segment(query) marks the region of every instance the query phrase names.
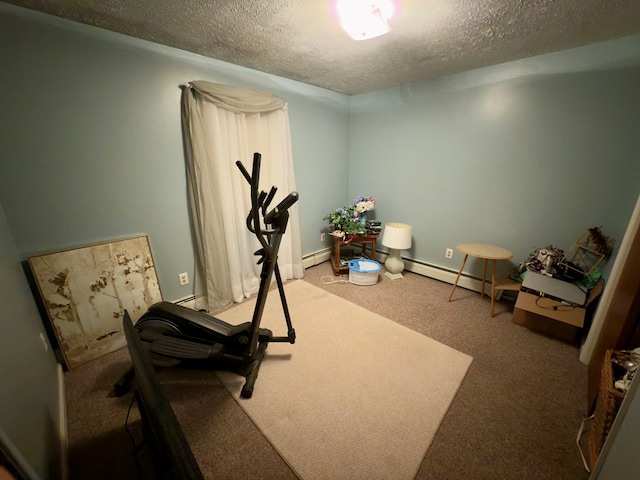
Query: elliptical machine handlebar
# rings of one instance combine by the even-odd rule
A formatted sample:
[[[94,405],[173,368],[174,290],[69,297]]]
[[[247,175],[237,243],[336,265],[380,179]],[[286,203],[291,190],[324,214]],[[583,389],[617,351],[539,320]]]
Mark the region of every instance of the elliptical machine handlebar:
[[[259,174],[261,166],[261,153],[255,152],[253,160],[252,173],[250,175],[240,160],[236,161],[236,165],[250,185],[252,206],[246,222],[248,229],[255,234],[260,243],[265,250],[269,251],[269,242],[265,239],[263,234],[271,235],[277,231],[280,235],[285,232],[288,219],[288,210],[292,205],[296,203],[299,197],[297,192],[291,192],[275,207],[268,212],[266,212],[278,189],[273,185],[268,194],[263,191],[259,191]],[[276,229],[271,229],[263,230],[261,226],[260,213],[262,214],[262,220],[264,224],[269,226],[274,225]]]
[[[262,211],[263,217],[266,213],[266,209],[273,199],[277,191],[277,187],[273,186],[272,187],[262,206]]]
[[[251,177],[241,162],[239,160],[235,162],[237,166],[247,181],[251,186],[252,183],[252,179]],[[254,156],[254,162],[255,160],[255,154]]]
[[[279,221],[285,213],[288,215],[288,210],[298,199],[298,192],[291,192],[273,209],[268,213],[264,217],[264,222],[269,225],[274,224],[279,224]],[[282,231],[284,232],[284,228]]]

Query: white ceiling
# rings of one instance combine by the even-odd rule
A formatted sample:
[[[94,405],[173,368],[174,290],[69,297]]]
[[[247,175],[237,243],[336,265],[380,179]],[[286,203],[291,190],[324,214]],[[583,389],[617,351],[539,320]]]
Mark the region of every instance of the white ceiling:
[[[9,3],[117,32],[347,94],[358,94],[421,79],[427,79],[597,42],[640,33],[640,0],[396,0],[402,7],[392,23],[393,31],[383,37],[361,42],[352,41],[332,19],[331,0],[3,0]]]

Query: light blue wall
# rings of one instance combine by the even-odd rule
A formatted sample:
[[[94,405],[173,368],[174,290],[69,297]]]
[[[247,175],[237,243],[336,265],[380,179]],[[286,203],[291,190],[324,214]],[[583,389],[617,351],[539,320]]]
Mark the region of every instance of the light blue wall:
[[[335,198],[346,200],[348,176],[349,98],[343,95],[119,35],[0,3],[0,106],[0,133],[0,275],[2,304],[0,346],[0,438],[10,443],[36,473],[47,479],[60,447],[56,445],[58,393],[54,355],[45,353],[38,337],[42,324],[19,264],[30,255],[140,234],[149,235],[164,298],[172,300],[191,295],[193,286],[179,287],[177,273],[188,271],[192,279],[194,258],[188,214],[186,184],[180,120],[180,85],[191,80],[203,80],[271,91],[288,101],[305,253],[324,249],[319,237],[324,212],[332,207]]]
[[[193,271],[193,251],[189,225],[180,117],[180,83],[198,79],[271,91],[288,101],[305,255],[329,246],[318,239],[326,226],[321,217],[359,194],[377,196],[376,217],[384,221],[403,221],[414,225],[414,246],[405,256],[456,270],[461,259],[444,260],[444,249],[466,241],[498,243],[515,251],[514,264],[524,259],[532,247],[550,244],[567,248],[586,227],[601,226],[605,233],[621,239],[640,189],[640,92],[640,37],[629,38],[353,97],[343,95],[0,3],[0,102],[2,109],[0,117],[0,235],[3,313],[1,317],[3,365],[14,365],[11,379],[3,372],[1,390],[10,394],[40,388],[53,376],[53,356],[44,354],[36,336],[40,329],[32,300],[17,265],[29,255],[144,233],[149,234],[164,297],[171,300],[192,294],[191,286],[179,287],[176,274]],[[44,429],[56,407],[55,387],[31,395],[42,403],[36,416],[22,410],[37,406],[2,402],[2,429],[25,448],[35,469],[41,470],[49,458],[38,443],[26,445],[14,424],[28,424],[27,434]]]
[[[601,226],[604,233],[621,240],[640,189],[640,35],[619,40],[518,61],[429,81],[413,83],[352,98],[350,172],[350,195],[373,195],[378,199],[375,214],[379,220],[406,222],[414,226],[414,247],[403,255],[431,264],[457,270],[462,259],[457,253],[451,261],[444,258],[445,249],[464,242],[482,242],[500,245],[515,252],[512,264],[501,262],[503,274],[527,257],[532,248],[550,245],[567,250],[588,227]],[[481,275],[481,261],[472,262],[467,270]]]
[[[45,331],[22,269],[20,256],[10,232],[3,210],[0,204],[0,297],[0,327],[2,331],[0,337],[0,440],[26,471],[34,473],[43,479],[49,478],[49,472],[55,472],[60,463],[60,441],[59,390],[56,360],[48,343],[48,352],[44,349],[39,336]]]
[[[424,262],[454,269],[459,265],[459,255],[446,261],[443,249],[468,240],[500,244],[516,252],[512,264],[502,263],[504,271],[526,258],[532,248],[551,244],[566,249],[589,226],[602,226],[604,232],[620,239],[638,193],[638,92],[640,37],[636,36],[362,95],[351,97],[7,5],[0,4],[3,61],[12,68],[3,70],[0,96],[5,114],[0,123],[6,138],[2,144],[0,198],[22,256],[143,233],[149,234],[164,296],[172,300],[192,294],[191,286],[179,287],[176,274],[193,271],[193,251],[189,226],[179,110],[180,83],[200,79],[273,91],[288,100],[303,233],[303,251],[306,255],[329,245],[320,241],[324,214],[359,194],[374,195],[378,201],[374,216],[383,221],[404,221],[414,225],[414,247],[404,255]]]
[[[187,271],[193,279],[193,250],[188,215],[186,183],[180,119],[180,85],[191,80],[204,80],[271,91],[288,101],[305,254],[322,249],[320,232],[325,211],[331,209],[336,197],[346,201],[349,130],[349,97],[329,91],[135,39],[0,3],[0,50],[3,66],[0,87],[2,143],[0,147],[0,200],[20,252],[24,258],[34,254],[141,234],[149,235],[163,296],[170,301],[190,295],[192,285],[180,287],[177,274]]]

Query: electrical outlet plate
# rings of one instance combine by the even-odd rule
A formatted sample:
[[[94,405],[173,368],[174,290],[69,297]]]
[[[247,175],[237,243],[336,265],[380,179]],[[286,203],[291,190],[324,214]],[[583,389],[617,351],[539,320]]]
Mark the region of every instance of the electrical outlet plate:
[[[320,237],[320,241],[323,242],[326,240],[325,233],[321,233]]]
[[[453,249],[449,248],[447,248],[445,253],[445,257],[449,259],[453,258]]]
[[[180,285],[187,285],[189,282],[188,273],[186,272],[179,274],[179,281]]]

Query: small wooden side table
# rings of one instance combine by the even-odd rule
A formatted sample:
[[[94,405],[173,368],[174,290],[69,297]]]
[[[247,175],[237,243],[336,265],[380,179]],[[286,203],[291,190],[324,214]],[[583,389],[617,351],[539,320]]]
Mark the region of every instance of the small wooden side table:
[[[448,301],[450,302],[468,257],[472,256],[477,258],[484,259],[484,266],[482,284],[481,299],[484,295],[486,274],[488,260],[492,260],[492,272],[491,305],[490,309],[491,317],[495,316],[494,315],[495,287],[495,266],[496,260],[506,260],[513,257],[513,252],[501,247],[487,244],[473,243],[466,243],[457,245],[456,249],[465,255],[465,256],[450,294]]]
[[[369,236],[353,235],[349,243],[344,243],[341,237],[332,236],[331,261],[334,275],[338,275],[342,273],[348,272],[348,266],[340,264],[340,257],[341,247],[352,244],[357,244],[361,245],[363,255],[367,256],[367,246],[370,246],[371,253],[367,257],[375,261],[377,235]]]

